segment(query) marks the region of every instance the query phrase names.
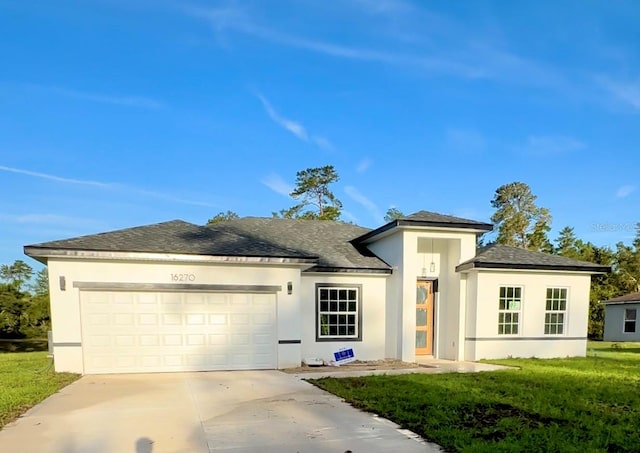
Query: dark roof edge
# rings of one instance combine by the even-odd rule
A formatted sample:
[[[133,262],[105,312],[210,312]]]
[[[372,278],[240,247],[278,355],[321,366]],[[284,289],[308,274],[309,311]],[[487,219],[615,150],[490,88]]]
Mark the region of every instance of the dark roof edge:
[[[505,263],[483,262],[467,262],[457,266],[455,270],[458,272],[475,269],[504,269],[527,270],[552,270],[578,272],[588,272],[594,274],[602,274],[610,272],[612,267],[593,264],[585,266],[567,265],[532,264],[520,263]]]
[[[640,291],[634,291],[636,292],[627,293],[617,297],[612,298],[605,302],[615,302],[640,301]]]
[[[399,219],[399,226],[432,226],[450,228],[472,229],[477,230],[483,230],[488,232],[493,230],[494,226],[490,224],[482,222],[471,223],[461,222],[447,222],[429,221],[409,219]]]
[[[38,260],[38,258],[84,258],[115,259],[145,257],[146,259],[157,257],[157,258],[174,256],[200,258],[205,260],[218,261],[231,261],[245,259],[257,260],[266,259],[286,260],[291,262],[302,263],[315,263],[320,259],[316,256],[258,255],[225,255],[203,254],[184,252],[129,251],[118,251],[98,249],[85,249],[81,248],[75,249],[55,248],[51,248],[35,246],[24,246],[23,249],[26,255]]]
[[[32,246],[23,246],[23,253],[33,259],[45,265],[47,265],[47,257],[41,254],[35,254],[31,253]]]
[[[350,241],[353,244],[358,244],[363,242],[370,238],[378,235],[382,233],[398,226],[399,221],[396,219],[388,223],[366,233]]]
[[[396,227],[407,226],[411,227],[412,226],[437,227],[455,229],[463,229],[478,230],[486,232],[490,232],[495,227],[491,224],[479,222],[475,223],[451,222],[443,222],[419,220],[407,219],[396,219],[376,229],[370,231],[350,241],[355,244],[363,242],[384,232]]]
[[[329,267],[315,266],[305,270],[301,272],[304,274],[307,273],[346,273],[351,274],[355,273],[374,274],[385,274],[387,275],[392,274],[392,269],[368,268],[356,268],[334,267]]]
[[[640,299],[638,300],[616,301],[614,300],[607,301],[603,301],[602,304],[607,305],[619,305],[636,304],[640,304]]]

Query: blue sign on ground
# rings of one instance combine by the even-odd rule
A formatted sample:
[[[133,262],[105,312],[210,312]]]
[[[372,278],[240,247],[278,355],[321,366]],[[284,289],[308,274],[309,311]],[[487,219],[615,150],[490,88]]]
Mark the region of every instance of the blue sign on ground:
[[[342,348],[335,352],[334,353],[334,358],[336,363],[338,364],[351,362],[355,360],[355,356],[354,353],[353,348]]]

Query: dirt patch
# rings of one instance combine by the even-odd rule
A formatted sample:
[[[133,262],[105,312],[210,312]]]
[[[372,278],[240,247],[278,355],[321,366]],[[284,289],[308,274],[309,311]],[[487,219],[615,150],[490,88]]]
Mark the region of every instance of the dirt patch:
[[[288,368],[280,371],[291,374],[310,373],[325,373],[335,371],[335,372],[352,371],[386,370],[387,370],[420,368],[420,364],[405,362],[398,360],[386,359],[388,360],[362,361],[356,360],[356,361],[338,366],[308,366],[304,365],[296,368]]]
[[[499,425],[499,422],[505,419],[511,419],[519,425],[523,425],[532,430],[540,428],[542,426],[554,425],[562,426],[568,423],[564,420],[548,417],[544,417],[536,413],[526,411],[508,404],[498,403],[479,403],[481,404],[471,405],[460,409],[463,416],[461,423],[463,427],[474,431],[473,437],[496,441],[503,440],[508,435],[504,427]]]

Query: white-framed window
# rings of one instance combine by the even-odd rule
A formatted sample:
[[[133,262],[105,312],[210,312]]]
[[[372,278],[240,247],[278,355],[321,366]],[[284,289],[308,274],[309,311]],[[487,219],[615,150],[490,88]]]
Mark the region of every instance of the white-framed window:
[[[498,329],[498,335],[517,335],[519,332],[519,326],[521,314],[522,302],[522,287],[516,286],[501,286],[499,293]]]
[[[544,332],[545,335],[563,335],[566,317],[567,301],[567,288],[547,288],[546,293],[546,302]]]
[[[637,312],[637,308],[626,308],[624,315],[624,333],[636,333]]]
[[[316,341],[348,340],[358,341],[362,339],[361,324],[361,299],[362,285],[316,284]]]

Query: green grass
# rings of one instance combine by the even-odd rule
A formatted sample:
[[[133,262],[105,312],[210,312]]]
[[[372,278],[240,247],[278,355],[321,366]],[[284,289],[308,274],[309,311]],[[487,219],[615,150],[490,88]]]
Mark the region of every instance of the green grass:
[[[511,359],[490,362],[520,367],[514,370],[465,374],[419,374],[338,379],[334,378],[311,380],[315,385],[342,397],[356,407],[382,415],[440,445],[448,451],[487,452],[543,451],[558,452],[640,452],[640,344],[625,344],[618,349],[610,343],[589,343],[589,357],[566,359]]]
[[[79,375],[68,373],[55,373],[52,368],[46,352],[27,352],[25,353],[8,353],[0,354],[0,428],[13,420],[30,408],[65,386],[77,379]]]

